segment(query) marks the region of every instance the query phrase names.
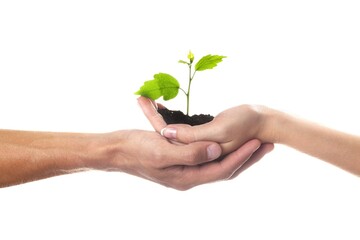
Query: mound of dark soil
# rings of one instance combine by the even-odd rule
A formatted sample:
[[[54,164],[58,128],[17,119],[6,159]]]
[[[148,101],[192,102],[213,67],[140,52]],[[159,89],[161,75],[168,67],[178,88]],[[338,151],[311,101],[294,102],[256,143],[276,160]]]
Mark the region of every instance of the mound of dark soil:
[[[181,111],[174,111],[170,110],[163,108],[165,109],[158,109],[158,112],[162,115],[164,119],[167,124],[179,124],[177,123],[187,124],[192,126],[197,125],[199,125],[212,121],[214,117],[208,114],[204,114],[188,116]]]

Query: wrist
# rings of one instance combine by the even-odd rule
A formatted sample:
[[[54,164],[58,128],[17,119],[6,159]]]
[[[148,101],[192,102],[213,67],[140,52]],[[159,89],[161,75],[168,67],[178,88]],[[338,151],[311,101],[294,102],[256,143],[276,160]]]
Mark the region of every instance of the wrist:
[[[256,110],[258,115],[259,115],[259,127],[257,133],[257,138],[263,142],[272,143],[280,143],[281,140],[282,130],[286,120],[286,118],[283,113],[273,109],[263,106],[257,106]]]
[[[123,171],[125,168],[126,158],[124,148],[126,140],[129,131],[118,131],[109,133],[96,134],[92,136],[86,149],[85,150],[87,153],[83,159],[84,165],[87,168],[97,170],[110,171],[114,170],[119,171]]]

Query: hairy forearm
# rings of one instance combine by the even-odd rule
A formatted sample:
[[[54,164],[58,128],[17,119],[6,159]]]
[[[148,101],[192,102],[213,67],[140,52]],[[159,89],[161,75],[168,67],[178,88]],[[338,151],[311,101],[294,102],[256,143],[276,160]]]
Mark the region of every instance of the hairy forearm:
[[[360,137],[331,129],[281,112],[273,110],[267,110],[265,116],[267,123],[266,136],[262,136],[267,139],[265,140],[286,145],[335,165],[345,170],[360,176]]]
[[[45,178],[96,168],[101,168],[98,163],[106,158],[107,142],[98,134],[64,133],[18,131],[0,130],[0,187],[8,186]]]

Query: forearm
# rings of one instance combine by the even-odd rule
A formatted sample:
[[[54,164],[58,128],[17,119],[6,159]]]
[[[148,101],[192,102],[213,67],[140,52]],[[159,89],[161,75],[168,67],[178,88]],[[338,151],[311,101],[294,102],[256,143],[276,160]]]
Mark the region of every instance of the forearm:
[[[294,117],[284,113],[273,110],[269,110],[266,114],[268,124],[267,128],[273,130],[267,130],[267,136],[263,136],[268,141],[283,144],[328,162],[355,174],[360,176],[360,137],[338,131],[318,125],[318,124]]]
[[[0,130],[0,187],[8,186],[26,182],[50,177],[65,174],[86,170],[90,168],[102,167],[95,165],[106,157],[106,142],[99,135],[95,134],[65,133],[38,132],[18,131],[14,131]]]

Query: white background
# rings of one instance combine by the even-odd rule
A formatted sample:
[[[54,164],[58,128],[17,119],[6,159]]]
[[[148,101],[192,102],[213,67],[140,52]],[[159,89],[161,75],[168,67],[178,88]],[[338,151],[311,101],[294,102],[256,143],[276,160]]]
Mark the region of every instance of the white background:
[[[121,129],[152,129],[138,107],[133,94],[144,81],[151,79],[155,72],[169,72],[186,85],[186,67],[176,62],[185,58],[190,48],[198,58],[209,53],[229,56],[215,70],[198,74],[193,84],[191,112],[216,114],[229,107],[245,103],[263,104],[344,131],[360,135],[359,95],[360,69],[360,4],[356,1],[309,0],[297,1],[139,1],[5,1],[0,1],[0,128],[9,129],[78,132],[106,132]],[[273,152],[233,181],[203,185],[185,192],[176,191],[123,173],[89,172],[57,177],[0,190],[0,239],[260,239],[360,239],[360,182],[358,178],[324,162],[283,146],[277,146]],[[185,109],[185,99],[182,95],[178,100],[167,102],[167,107]]]

